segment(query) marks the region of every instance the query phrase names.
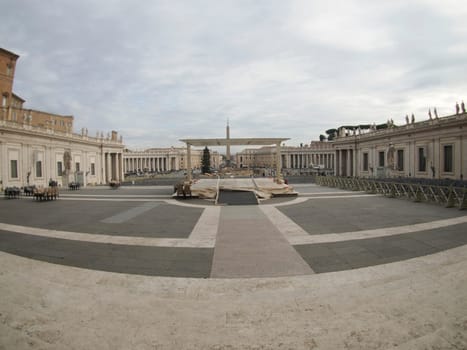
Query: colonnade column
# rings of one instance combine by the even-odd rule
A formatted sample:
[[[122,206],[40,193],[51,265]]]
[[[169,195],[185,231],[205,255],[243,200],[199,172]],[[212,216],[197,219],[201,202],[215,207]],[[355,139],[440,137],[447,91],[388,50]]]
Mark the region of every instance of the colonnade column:
[[[282,175],[281,172],[281,159],[282,161],[281,152],[281,144],[279,141],[276,145],[276,182],[278,183],[282,183],[283,181]]]
[[[351,176],[351,164],[352,160],[351,155],[351,149],[347,150],[347,153],[346,176]]]
[[[357,153],[355,148],[353,151],[352,149],[353,161],[353,171],[352,176],[356,177],[357,175]]]
[[[342,151],[340,150],[339,150],[335,152],[337,152],[337,159],[336,174],[337,176],[341,176],[342,174],[342,168],[341,170],[342,164]]]
[[[110,152],[107,152],[106,155],[106,180],[105,178],[106,183],[109,183],[111,179],[112,174],[111,161],[111,156]]]
[[[119,153],[117,154],[118,158],[118,162],[120,170],[119,177],[121,177],[117,180],[120,181],[120,182],[124,180],[124,169],[123,158],[123,154],[121,153]]]
[[[191,146],[188,142],[187,145],[187,180],[190,181],[192,180],[191,167]]]

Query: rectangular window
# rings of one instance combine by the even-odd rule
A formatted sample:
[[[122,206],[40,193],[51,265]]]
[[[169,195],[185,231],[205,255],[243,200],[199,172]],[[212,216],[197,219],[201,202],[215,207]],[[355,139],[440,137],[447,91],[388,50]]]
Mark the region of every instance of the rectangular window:
[[[404,169],[404,150],[397,150],[397,170],[399,171],[403,171]]]
[[[423,172],[427,171],[426,170],[426,159],[425,148],[421,147],[419,148],[418,149],[418,171]]]
[[[3,95],[2,98],[2,106],[5,107],[7,106],[7,96]]]
[[[17,160],[12,160],[10,161],[10,165],[11,173],[10,171],[11,177],[12,178],[18,178],[18,173]]]
[[[444,148],[444,172],[453,172],[453,146],[451,145],[445,145]]]
[[[36,161],[36,167],[35,165],[36,171],[36,178],[41,178],[42,176],[42,162],[40,161]]]
[[[368,153],[363,153],[363,171],[368,171],[369,165],[368,158],[369,160],[368,156]]]
[[[62,176],[63,174],[63,163],[60,161],[58,161],[57,164],[57,176]]]
[[[380,151],[378,155],[379,162],[378,165],[380,167],[384,167],[385,165],[385,153],[384,151]]]
[[[78,162],[76,162],[75,165],[76,172],[79,172],[80,170],[80,163]]]
[[[91,175],[95,175],[95,163],[91,163]]]

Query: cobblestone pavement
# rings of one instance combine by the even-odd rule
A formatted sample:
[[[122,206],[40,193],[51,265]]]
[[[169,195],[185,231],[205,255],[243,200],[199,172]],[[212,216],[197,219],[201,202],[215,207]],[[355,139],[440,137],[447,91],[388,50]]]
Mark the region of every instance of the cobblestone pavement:
[[[299,196],[293,199],[280,198],[264,201],[258,206],[216,206],[200,200],[173,200],[170,186],[122,187],[117,190],[98,188],[62,192],[58,201],[37,202],[27,197],[16,200],[0,200],[0,335],[0,349],[61,348],[143,349],[174,348],[250,349],[423,348],[467,348],[467,315],[467,280],[467,217],[465,212],[432,205],[302,184],[296,186]]]

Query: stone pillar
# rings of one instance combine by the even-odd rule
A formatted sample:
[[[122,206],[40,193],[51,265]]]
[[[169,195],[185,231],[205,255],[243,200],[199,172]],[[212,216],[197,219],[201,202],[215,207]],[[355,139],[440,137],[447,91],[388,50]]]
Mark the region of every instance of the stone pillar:
[[[99,158],[99,164],[101,171],[100,175],[99,183],[102,184],[105,182],[106,176],[106,153],[105,153],[102,151]],[[65,185],[65,183],[62,184]],[[62,178],[63,180],[63,177]]]
[[[279,183],[283,183],[283,178],[281,172],[281,167],[282,169],[281,162],[282,159],[281,154],[281,146],[280,148],[281,143],[279,141],[276,145],[276,182]]]
[[[336,174],[337,176],[341,176],[342,175],[341,171],[342,161],[342,151],[340,150],[339,150],[335,152],[337,152],[337,159]]]
[[[106,183],[109,183],[111,179],[112,174],[111,159],[111,153],[107,152],[109,153],[106,153]]]
[[[351,149],[347,150],[347,154],[346,171],[346,176],[351,176],[351,150],[349,150]]]
[[[191,156],[191,145],[187,143],[187,170],[186,168],[187,174],[187,179],[188,181],[192,181],[192,176],[191,171],[192,173]]]
[[[123,160],[123,155],[122,153],[118,153],[118,159],[119,159],[118,163],[120,168],[119,177],[120,177],[119,180],[120,182],[123,181],[124,177],[124,173]]]
[[[352,166],[352,176],[356,177],[357,175],[357,153],[355,149],[353,149],[352,152],[353,157]]]

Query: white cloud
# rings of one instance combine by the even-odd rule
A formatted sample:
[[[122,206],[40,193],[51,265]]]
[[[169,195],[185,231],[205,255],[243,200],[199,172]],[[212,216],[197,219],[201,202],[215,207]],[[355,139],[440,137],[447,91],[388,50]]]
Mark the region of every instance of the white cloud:
[[[450,113],[456,101],[467,97],[458,95],[467,90],[465,79],[467,36],[467,2],[453,0],[443,1],[427,0],[379,2],[362,0],[342,1],[230,1],[226,0],[180,1],[51,1],[46,4],[17,0],[9,4],[9,13],[0,13],[3,29],[0,38],[3,47],[20,54],[15,85],[16,92],[26,99],[29,107],[75,116],[76,130],[86,126],[89,130],[119,130],[128,145],[149,147],[177,145],[181,137],[223,137],[226,119],[230,118],[233,136],[280,136],[293,138],[288,144],[297,144],[315,139],[327,129],[346,124],[369,122],[382,123],[392,116],[396,121],[413,112],[422,117],[430,106],[436,105],[440,114]]]

